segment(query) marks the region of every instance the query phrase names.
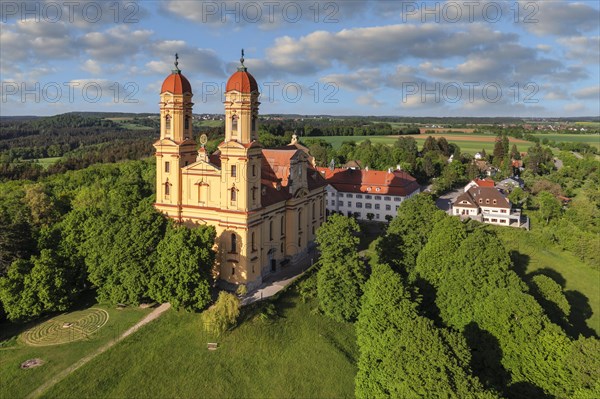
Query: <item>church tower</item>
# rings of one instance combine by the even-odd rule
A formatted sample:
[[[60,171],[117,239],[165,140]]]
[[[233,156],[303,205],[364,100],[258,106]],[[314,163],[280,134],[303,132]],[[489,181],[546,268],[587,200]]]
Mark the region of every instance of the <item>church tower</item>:
[[[160,100],[160,140],[153,144],[156,150],[157,184],[156,202],[157,208],[172,217],[181,220],[182,202],[182,168],[196,161],[196,144],[193,139],[192,128],[193,117],[192,112],[193,105],[192,100],[193,95],[190,83],[178,67],[178,55],[175,54],[175,68],[172,72],[164,81],[161,89]]]
[[[244,53],[242,49],[241,65],[227,82],[225,96],[225,141],[219,146],[222,172],[221,190],[222,208],[237,211],[248,212],[261,208],[261,170],[262,148],[258,140],[258,129],[259,91],[257,82],[244,65]]]

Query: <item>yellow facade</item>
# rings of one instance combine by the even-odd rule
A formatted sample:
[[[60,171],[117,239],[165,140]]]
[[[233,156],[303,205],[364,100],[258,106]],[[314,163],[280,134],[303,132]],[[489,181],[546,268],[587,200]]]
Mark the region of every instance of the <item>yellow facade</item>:
[[[156,208],[173,219],[190,226],[207,224],[215,227],[217,232],[216,247],[218,255],[215,273],[221,280],[234,285],[244,284],[251,288],[258,286],[266,276],[284,269],[304,258],[315,237],[315,232],[325,220],[325,183],[313,166],[309,154],[293,144],[281,150],[263,150],[258,140],[259,91],[230,90],[225,93],[225,139],[219,146],[218,152],[209,157],[203,148],[198,149],[192,133],[192,93],[163,91],[160,103],[161,127],[160,139],[155,144],[157,173]]]

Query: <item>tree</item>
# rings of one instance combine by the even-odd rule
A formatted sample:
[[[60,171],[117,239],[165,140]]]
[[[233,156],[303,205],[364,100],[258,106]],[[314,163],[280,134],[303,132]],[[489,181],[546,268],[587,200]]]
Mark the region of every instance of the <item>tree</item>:
[[[221,291],[215,304],[203,312],[202,317],[203,324],[206,331],[219,336],[231,327],[235,325],[240,312],[241,303],[238,297],[230,293],[223,291]]]
[[[438,151],[439,149],[438,145],[434,137],[430,136],[428,136],[424,142],[422,151],[423,153],[432,152]]]
[[[366,270],[358,255],[358,247],[359,239],[357,235],[361,230],[354,219],[338,215],[332,215],[327,222],[318,229],[316,238],[321,254],[320,262],[321,266],[317,275],[317,290],[320,307],[326,315],[338,321],[353,321],[358,315],[363,286],[366,279]]]
[[[206,307],[210,301],[210,288],[212,284],[212,277],[211,273],[215,258],[215,253],[212,248],[214,244],[216,233],[214,227],[204,226],[199,226],[192,229],[182,226],[177,226],[174,222],[170,222],[164,237],[157,247],[157,253],[158,257],[155,269],[149,284],[149,295],[154,299],[160,302],[169,302],[176,308],[182,308],[188,310],[200,310]]]
[[[41,315],[48,312],[68,310],[74,295],[77,291],[71,278],[69,271],[61,260],[57,259],[54,253],[49,250],[43,250],[38,257],[32,257],[31,261],[17,260],[11,266],[6,277],[0,278],[0,299],[10,320],[27,320]]]
[[[556,281],[549,277],[541,274],[539,275],[535,275],[532,279],[532,292],[534,296],[547,312],[549,317],[560,325],[566,324],[571,311],[570,304],[565,296],[562,288]]]
[[[504,150],[503,137],[502,135],[498,135],[496,138],[494,147],[493,152],[493,159],[494,165],[499,166],[501,166],[503,160],[506,154]]]
[[[461,336],[448,330],[436,328],[431,320],[418,315],[416,304],[412,302],[400,276],[385,265],[374,265],[372,274],[366,286],[359,318],[356,326],[359,355],[355,394],[357,398],[382,398],[387,397],[402,398],[425,397],[468,398],[497,398],[495,393],[484,390],[478,380],[470,375],[469,368],[470,355],[465,341]]]
[[[518,150],[516,144],[513,144],[510,155],[511,155],[511,159],[518,160],[522,159],[521,158],[520,152]]]
[[[550,220],[559,217],[561,213],[561,205],[559,201],[550,193],[546,191],[542,191],[537,195],[536,200],[540,215],[545,221],[547,225]]]
[[[415,266],[418,254],[426,243],[433,227],[437,221],[445,216],[444,212],[438,209],[430,195],[420,194],[401,203],[396,217],[391,221],[384,237],[378,242],[377,251],[382,262],[386,263],[405,276],[409,275]]]

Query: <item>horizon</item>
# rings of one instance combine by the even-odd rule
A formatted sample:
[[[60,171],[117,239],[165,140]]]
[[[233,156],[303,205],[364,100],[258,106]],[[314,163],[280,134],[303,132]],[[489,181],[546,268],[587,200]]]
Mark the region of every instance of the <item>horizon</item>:
[[[177,1],[145,2],[122,0],[108,3],[87,0],[83,2],[32,1],[27,3],[6,1],[1,4],[0,62],[2,115],[54,115],[69,112],[109,111],[132,113],[156,113],[161,83],[171,73],[177,52],[180,70],[190,80],[194,93],[195,113],[223,113],[224,83],[240,63],[240,50],[245,48],[245,65],[257,80],[262,94],[261,113],[310,115],[420,117],[436,116],[540,118],[595,114],[600,107],[600,21],[600,3],[557,1],[389,1],[366,0],[305,2],[285,0],[273,2],[206,1],[196,2]]]

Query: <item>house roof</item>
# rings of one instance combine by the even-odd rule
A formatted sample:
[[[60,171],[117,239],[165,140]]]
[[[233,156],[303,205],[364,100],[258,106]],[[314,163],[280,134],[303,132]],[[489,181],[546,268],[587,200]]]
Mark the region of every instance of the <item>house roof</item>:
[[[498,208],[506,208],[510,209],[511,205],[510,201],[501,193],[497,189],[493,187],[473,187],[466,192],[473,198],[473,201],[479,206],[491,207]]]
[[[495,182],[491,179],[474,179],[473,182],[479,187],[495,187]]]
[[[478,207],[474,202],[473,198],[467,193],[469,192],[465,192],[457,197],[453,205],[454,206],[472,208],[478,208]]]
[[[262,205],[267,206],[290,199],[292,196],[289,186],[292,182],[289,180],[290,174],[290,167],[293,161],[300,161],[307,159],[306,165],[307,181],[308,190],[310,191],[327,185],[326,181],[310,163],[302,149],[263,149],[262,152],[261,184],[263,188]]]
[[[176,95],[180,95],[186,93],[192,93],[191,85],[187,78],[179,71],[176,70],[164,80],[161,89],[161,93],[169,92]]]
[[[361,193],[380,195],[407,196],[415,192],[420,188],[415,178],[406,172],[397,170],[393,171],[361,170],[338,168],[333,169],[327,168],[318,168],[319,171],[326,180],[328,184],[332,185],[335,189],[342,192]]]

